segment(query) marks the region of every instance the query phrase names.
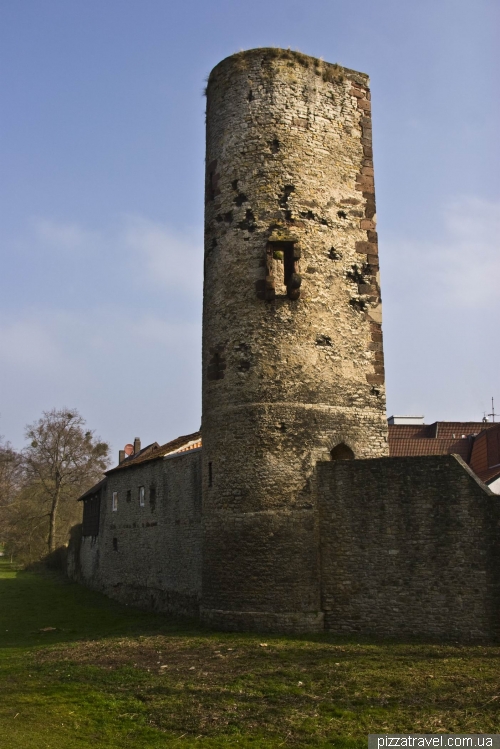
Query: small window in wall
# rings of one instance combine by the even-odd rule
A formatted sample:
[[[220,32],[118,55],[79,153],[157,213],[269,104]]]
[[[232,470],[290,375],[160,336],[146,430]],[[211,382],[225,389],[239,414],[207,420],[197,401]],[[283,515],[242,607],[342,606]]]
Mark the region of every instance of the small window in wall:
[[[209,380],[218,380],[224,378],[226,367],[226,361],[223,350],[223,346],[218,346],[210,351],[211,356],[210,359],[207,372],[207,376]]]
[[[112,511],[117,511],[118,507],[118,492],[113,492],[112,497]]]
[[[118,551],[118,540],[115,536],[112,541],[114,551]]]
[[[131,491],[129,488],[126,493],[126,499],[127,503],[131,502]]]
[[[344,443],[340,443],[333,448],[330,453],[332,460],[354,460],[354,453],[351,448]]]
[[[149,499],[151,510],[152,511],[154,511],[156,506],[156,487],[155,483],[150,485],[149,495]]]
[[[145,505],[145,487],[140,485],[139,490],[139,505],[142,507],[146,506]]]
[[[213,475],[212,462],[209,462],[208,465],[208,486],[211,487],[213,483]]]
[[[267,246],[266,273],[265,281],[259,282],[258,295],[262,298],[272,301],[276,296],[281,297],[287,296],[290,300],[297,300],[300,296],[301,277],[298,271],[298,264],[301,254],[299,247],[293,242],[282,242],[270,241]]]

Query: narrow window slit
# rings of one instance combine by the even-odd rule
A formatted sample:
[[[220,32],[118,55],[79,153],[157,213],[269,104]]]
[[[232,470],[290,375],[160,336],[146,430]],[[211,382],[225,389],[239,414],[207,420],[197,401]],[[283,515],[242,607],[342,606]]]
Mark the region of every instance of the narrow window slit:
[[[268,301],[272,301],[277,297],[287,297],[292,300],[297,300],[300,296],[301,277],[298,272],[298,261],[301,255],[300,250],[293,241],[270,241],[267,246],[266,259],[266,278],[257,283],[257,296]]]

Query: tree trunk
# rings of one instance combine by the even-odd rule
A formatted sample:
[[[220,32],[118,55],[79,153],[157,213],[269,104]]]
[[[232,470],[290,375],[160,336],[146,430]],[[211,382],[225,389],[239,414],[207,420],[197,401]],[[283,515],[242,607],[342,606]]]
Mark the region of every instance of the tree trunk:
[[[55,537],[56,529],[56,523],[60,492],[60,488],[58,485],[52,502],[50,514],[49,526],[48,547],[49,553],[55,551],[56,545]]]

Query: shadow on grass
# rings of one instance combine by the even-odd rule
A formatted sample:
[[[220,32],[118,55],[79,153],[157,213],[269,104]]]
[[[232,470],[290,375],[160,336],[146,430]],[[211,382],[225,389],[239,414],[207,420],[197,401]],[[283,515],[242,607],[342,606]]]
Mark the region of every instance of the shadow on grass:
[[[63,574],[42,569],[26,571],[17,569],[6,560],[0,558],[0,647],[16,648],[62,644],[85,640],[143,636],[194,637],[200,639],[239,640],[274,643],[285,639],[290,647],[294,645],[300,650],[309,644],[324,645],[324,653],[316,646],[316,657],[325,657],[333,646],[349,645],[352,656],[354,648],[367,657],[380,658],[386,646],[390,648],[393,658],[413,657],[439,660],[451,657],[500,659],[500,646],[471,647],[457,643],[437,643],[407,638],[403,641],[380,639],[360,635],[340,636],[326,634],[292,635],[233,633],[216,632],[200,624],[197,620],[144,611],[118,603],[101,594],[70,581]]]
[[[4,711],[9,748],[40,749],[40,730],[58,736],[56,745],[74,749],[90,746],[118,749],[179,745],[207,749],[235,746],[269,749],[273,747],[365,747],[367,732],[432,732],[438,730],[463,733],[498,732],[498,646],[389,642],[325,635],[295,636],[220,633],[201,626],[197,622],[131,609],[52,573],[16,571],[0,560],[0,644],[4,678],[0,683],[0,713]]]
[[[194,621],[141,611],[115,602],[105,596],[70,581],[61,574],[41,570],[37,572],[16,570],[6,561],[0,559],[0,647],[25,647],[75,641],[84,639],[162,634],[174,636],[199,635],[206,631]],[[44,632],[40,630],[54,628]]]

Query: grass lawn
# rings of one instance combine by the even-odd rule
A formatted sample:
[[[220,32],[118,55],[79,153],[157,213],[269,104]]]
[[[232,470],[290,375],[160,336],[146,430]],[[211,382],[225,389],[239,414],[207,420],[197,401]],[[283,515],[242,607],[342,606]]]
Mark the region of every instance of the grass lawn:
[[[173,747],[206,749],[218,747],[363,747],[369,732],[425,732],[500,733],[500,647],[370,642],[359,638],[348,640],[328,636],[288,637],[227,634],[210,631],[192,623],[129,609],[54,575],[19,572],[0,558],[0,749],[104,749]]]

